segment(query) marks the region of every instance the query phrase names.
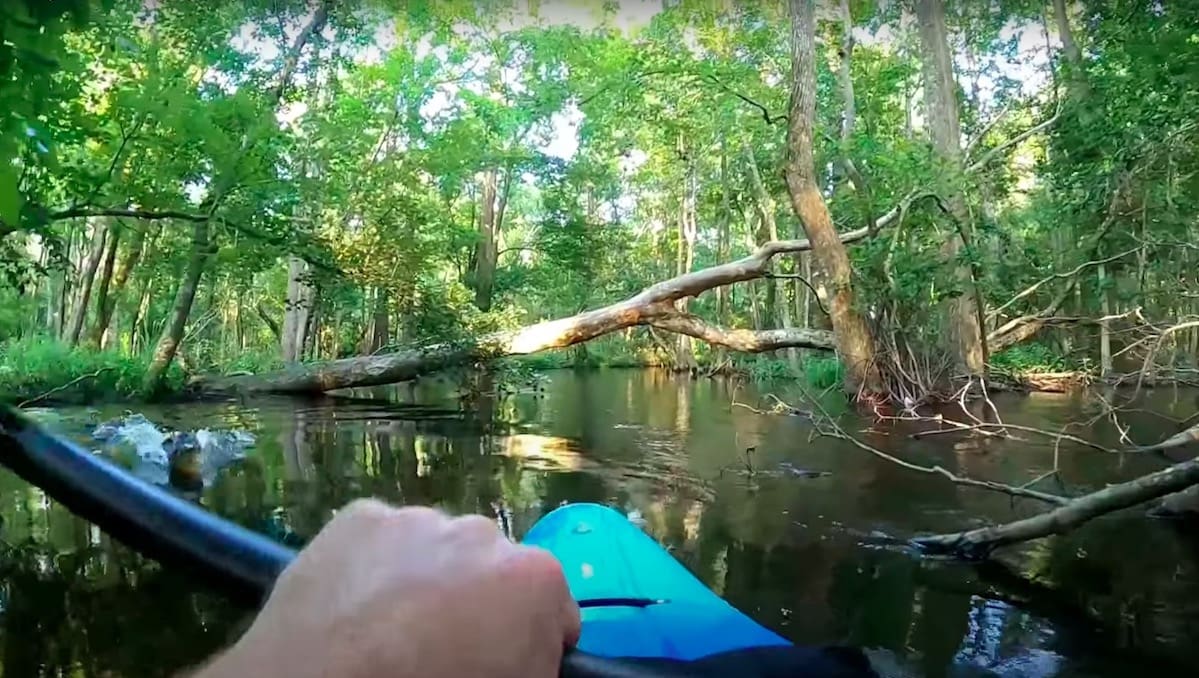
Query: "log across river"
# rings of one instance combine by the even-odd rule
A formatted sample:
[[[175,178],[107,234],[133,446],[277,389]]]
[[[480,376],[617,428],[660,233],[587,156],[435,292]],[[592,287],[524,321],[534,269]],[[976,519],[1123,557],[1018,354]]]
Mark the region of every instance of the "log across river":
[[[766,415],[731,407],[733,385],[719,379],[692,380],[649,369],[586,372],[553,372],[507,396],[485,377],[466,385],[439,376],[411,385],[355,391],[352,398],[299,401],[273,397],[149,407],[141,411],[154,422],[177,428],[246,428],[258,437],[248,461],[225,470],[201,497],[208,508],[297,546],[320,528],[334,508],[361,494],[494,516],[499,526],[518,538],[543,514],[564,501],[595,501],[627,511],[703,581],[762,624],[800,643],[843,642],[867,648],[917,675],[1196,675],[1199,656],[1199,542],[1179,522],[1149,519],[1139,507],[1096,520],[1066,536],[1034,542],[1004,555],[1019,574],[922,557],[904,543],[915,535],[959,530],[1027,517],[1045,506],[911,472],[834,438],[809,437],[813,424],[806,417]],[[5,538],[0,570],[4,591],[5,671],[16,676],[61,670],[130,677],[194,664],[236,632],[244,614],[185,577],[147,564],[7,473],[0,473],[0,510]],[[973,477],[1017,484],[1053,468],[1053,443],[948,435],[917,439],[848,416],[841,425],[887,453]],[[1099,489],[1163,467],[1152,455],[1114,455],[1066,442],[1056,451],[1062,478],[1074,492]],[[1000,396],[995,402],[1007,423],[1052,429],[1086,417],[1081,400],[1065,395]],[[42,413],[52,427],[86,441],[95,422],[121,414],[126,405]],[[1197,392],[1165,389],[1149,393],[1142,407],[1179,419],[1195,413]],[[1162,438],[1162,419],[1146,413],[1128,413],[1131,437],[1145,442]],[[1119,434],[1100,425],[1086,435],[1110,448],[1120,446]],[[739,401],[755,397],[742,386]]]

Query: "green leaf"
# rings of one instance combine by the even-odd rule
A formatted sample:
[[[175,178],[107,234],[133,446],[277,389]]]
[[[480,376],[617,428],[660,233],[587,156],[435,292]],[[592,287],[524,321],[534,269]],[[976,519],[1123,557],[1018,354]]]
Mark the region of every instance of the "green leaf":
[[[19,189],[16,168],[11,165],[1,165],[0,170],[0,220],[12,225],[18,224],[23,200]]]

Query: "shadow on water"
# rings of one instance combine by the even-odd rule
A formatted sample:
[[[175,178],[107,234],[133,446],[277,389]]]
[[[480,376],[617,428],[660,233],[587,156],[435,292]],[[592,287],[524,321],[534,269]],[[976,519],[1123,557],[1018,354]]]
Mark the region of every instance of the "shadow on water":
[[[719,381],[692,381],[653,371],[610,371],[582,374],[554,373],[541,393],[500,396],[487,387],[465,409],[449,384],[437,381],[307,401],[265,399],[152,407],[145,415],[172,428],[244,427],[259,438],[248,459],[223,473],[202,499],[211,510],[299,546],[351,498],[372,495],[407,504],[435,504],[455,513],[482,512],[518,539],[538,517],[565,501],[597,501],[631,513],[709,586],[762,623],[801,643],[846,643],[870,648],[911,676],[1120,676],[1152,671],[1161,676],[1194,675],[1199,668],[1199,542],[1176,524],[1146,519],[1138,510],[1100,519],[1070,537],[1045,540],[1008,556],[1009,569],[971,567],[919,558],[896,544],[917,532],[949,530],[1026,515],[1039,508],[908,472],[837,440],[814,438],[804,418],[763,416],[730,405],[732,385]],[[248,614],[204,592],[203,584],[145,562],[6,472],[1,474],[0,495],[4,548],[0,556],[0,659],[5,675],[163,676],[198,662],[237,634]],[[981,478],[1020,483],[1054,467],[1054,448],[1039,441],[961,445],[945,436],[921,440],[846,419],[847,428],[893,453]],[[1161,460],[1104,454],[1064,445],[1056,454],[1063,479],[1073,489],[1096,488],[1161,466]],[[1000,399],[1005,421],[1049,428],[1088,416],[1083,401],[1059,396]],[[1195,410],[1194,393],[1152,394],[1146,407],[1183,418]],[[87,424],[120,411],[61,411],[60,431],[86,440]],[[1132,435],[1146,442],[1162,436],[1160,417],[1131,415]],[[756,474],[739,473],[748,447]],[[1116,446],[1118,432],[1100,427],[1096,434]]]

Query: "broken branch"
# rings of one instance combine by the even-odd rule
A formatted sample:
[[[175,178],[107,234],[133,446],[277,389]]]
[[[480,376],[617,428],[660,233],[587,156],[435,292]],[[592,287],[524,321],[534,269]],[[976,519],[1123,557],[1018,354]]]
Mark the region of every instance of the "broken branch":
[[[970,559],[984,559],[998,547],[1067,532],[1097,517],[1185,489],[1199,482],[1199,459],[1181,463],[1148,475],[1069,500],[1059,508],[1011,523],[955,533],[919,537],[912,541],[927,552],[942,554],[951,554]]]

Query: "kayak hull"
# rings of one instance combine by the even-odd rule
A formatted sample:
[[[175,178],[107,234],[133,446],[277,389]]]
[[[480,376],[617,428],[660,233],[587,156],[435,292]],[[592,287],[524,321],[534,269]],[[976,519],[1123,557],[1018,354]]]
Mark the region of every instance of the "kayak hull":
[[[523,539],[525,544],[547,549],[561,562],[572,595],[581,607],[582,633],[578,647],[583,651],[607,657],[647,657],[690,660],[718,653],[753,647],[789,646],[788,641],[758,624],[712,592],[669,553],[620,513],[601,505],[580,503],[562,506],[540,519]]]

